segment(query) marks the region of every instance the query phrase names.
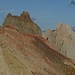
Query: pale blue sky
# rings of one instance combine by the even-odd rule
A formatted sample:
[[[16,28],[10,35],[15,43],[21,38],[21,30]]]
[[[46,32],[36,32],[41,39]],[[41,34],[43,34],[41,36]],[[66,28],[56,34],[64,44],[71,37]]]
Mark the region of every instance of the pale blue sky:
[[[4,19],[9,12],[13,14],[14,15],[19,15],[24,11],[28,11],[31,17],[31,18],[35,19],[34,21],[40,26],[42,30],[49,29],[47,28],[54,29],[55,29],[56,26],[59,22],[68,24],[72,27],[75,26],[75,7],[73,6],[67,6],[70,4],[71,0],[0,0],[0,25],[1,25]]]

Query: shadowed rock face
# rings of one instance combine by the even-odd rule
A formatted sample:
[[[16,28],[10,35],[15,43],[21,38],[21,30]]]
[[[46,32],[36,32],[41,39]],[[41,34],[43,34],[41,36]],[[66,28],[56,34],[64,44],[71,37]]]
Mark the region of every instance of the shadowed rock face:
[[[65,57],[57,52],[51,48],[46,44],[46,40],[43,38],[39,36],[35,36],[31,34],[23,34],[17,31],[19,30],[16,29],[12,26],[7,26],[3,28],[0,28],[0,75],[75,75],[75,64],[74,66],[75,62],[74,61]]]
[[[55,49],[60,53],[66,56],[75,60],[75,32],[72,31],[72,30],[68,25],[59,23],[57,26],[55,31],[54,32],[50,31],[47,30],[43,35],[43,36],[45,39],[48,38],[49,44],[50,42],[53,46],[54,44]]]
[[[8,14],[4,21],[2,25],[2,27],[5,27],[7,25],[11,25],[15,27],[19,32],[30,34],[37,34],[35,35],[40,34],[41,34],[41,30],[39,26],[31,20],[30,15],[29,16],[28,12],[24,12],[19,16],[14,16],[10,13]]]

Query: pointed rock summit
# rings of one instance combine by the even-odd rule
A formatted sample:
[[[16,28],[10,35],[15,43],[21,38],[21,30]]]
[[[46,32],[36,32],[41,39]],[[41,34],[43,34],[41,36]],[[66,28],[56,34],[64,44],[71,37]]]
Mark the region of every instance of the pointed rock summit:
[[[20,18],[26,22],[32,22],[32,21],[28,12],[24,11],[20,16]]]
[[[47,30],[43,35],[43,37],[49,41],[49,43],[50,43],[55,47],[58,52],[66,56],[75,60],[75,32],[73,32],[71,28],[67,25],[65,24],[59,23],[56,28],[56,30],[52,32],[50,31],[47,32]]]
[[[6,16],[8,17],[12,17],[12,14],[10,13]]]
[[[8,14],[4,21],[2,25],[2,27],[4,27],[8,25],[12,25],[13,26],[20,32],[28,34],[34,34],[38,35],[36,34],[41,34],[41,30],[39,26],[31,20],[30,16],[28,12],[24,11],[20,16],[14,16],[10,13]]]
[[[73,32],[70,26],[66,24],[60,23],[59,22],[56,28],[56,31],[60,32],[58,31],[65,33],[63,32],[70,33],[68,32]]]

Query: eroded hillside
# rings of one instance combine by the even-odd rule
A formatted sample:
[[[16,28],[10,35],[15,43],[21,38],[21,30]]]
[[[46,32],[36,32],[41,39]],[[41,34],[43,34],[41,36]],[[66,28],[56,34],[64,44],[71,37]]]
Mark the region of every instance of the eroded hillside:
[[[43,38],[42,40],[42,37],[37,36],[30,34],[23,34],[19,32],[12,26],[7,26],[3,28],[0,28],[0,75],[75,75],[75,64],[74,66],[75,62],[74,61],[65,57],[49,47],[45,42]]]

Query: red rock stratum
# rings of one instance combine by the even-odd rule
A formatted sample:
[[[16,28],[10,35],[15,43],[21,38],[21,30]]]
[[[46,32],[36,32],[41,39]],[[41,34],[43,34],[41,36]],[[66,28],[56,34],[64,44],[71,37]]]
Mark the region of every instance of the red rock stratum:
[[[16,29],[12,26],[5,26],[7,27],[0,28],[0,75],[75,75],[75,62],[72,60],[60,54],[48,46],[45,42],[44,38],[37,36],[36,36],[32,34],[23,34],[21,33]]]

